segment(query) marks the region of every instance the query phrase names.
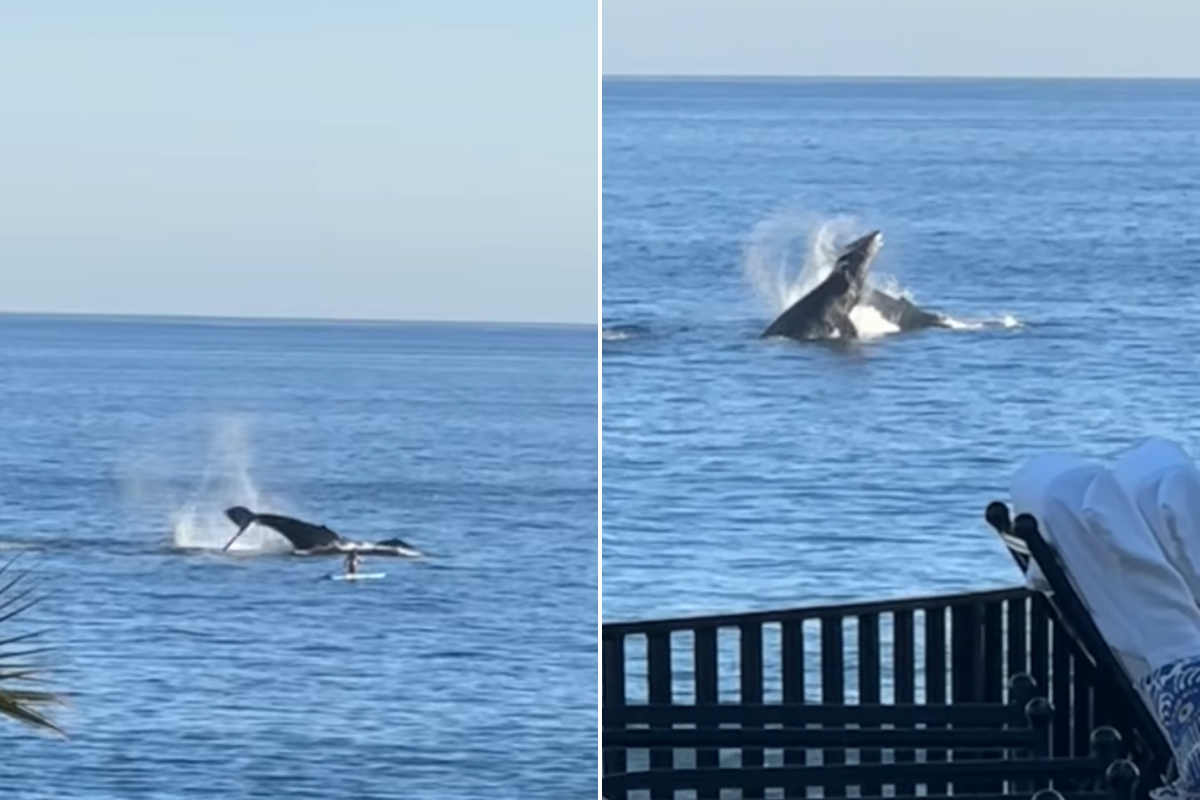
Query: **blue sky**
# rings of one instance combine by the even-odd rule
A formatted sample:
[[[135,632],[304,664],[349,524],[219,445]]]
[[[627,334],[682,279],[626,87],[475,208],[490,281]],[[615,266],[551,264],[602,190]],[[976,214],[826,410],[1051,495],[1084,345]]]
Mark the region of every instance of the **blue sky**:
[[[1190,0],[860,0],[604,0],[604,74],[880,76],[1200,77],[1200,51],[1194,40],[1200,28],[1200,3]]]
[[[52,3],[4,4],[0,18],[0,311],[128,313],[572,322],[596,322],[598,253],[597,18],[595,5],[557,0],[440,0],[436,2],[212,0],[192,3],[62,0]]]

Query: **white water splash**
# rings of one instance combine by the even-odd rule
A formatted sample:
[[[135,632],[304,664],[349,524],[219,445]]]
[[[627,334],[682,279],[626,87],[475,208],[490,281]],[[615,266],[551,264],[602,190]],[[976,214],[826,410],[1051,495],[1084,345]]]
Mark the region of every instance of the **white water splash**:
[[[875,307],[867,305],[860,305],[852,309],[848,316],[855,329],[859,339],[870,339],[898,332],[900,327],[886,319]]]
[[[989,328],[997,328],[1011,329],[1023,327],[1023,323],[1012,315],[1004,315],[997,318],[989,318],[977,320],[963,320],[947,317],[946,321],[949,328],[956,330],[981,330]]]
[[[280,511],[277,503],[254,483],[250,475],[251,451],[248,423],[242,419],[223,419],[218,423],[206,458],[203,476],[199,485],[189,498],[172,513],[173,543],[180,548],[221,550],[236,532],[236,528],[223,512],[226,508],[236,505],[245,506],[256,512]],[[261,526],[253,526],[230,547],[230,552],[265,551],[286,551],[291,547],[283,537]]]
[[[776,316],[825,280],[834,266],[839,248],[852,239],[861,225],[851,217],[838,217],[821,221],[806,215],[779,214],[756,225],[743,255],[742,265],[743,275],[768,312]]]

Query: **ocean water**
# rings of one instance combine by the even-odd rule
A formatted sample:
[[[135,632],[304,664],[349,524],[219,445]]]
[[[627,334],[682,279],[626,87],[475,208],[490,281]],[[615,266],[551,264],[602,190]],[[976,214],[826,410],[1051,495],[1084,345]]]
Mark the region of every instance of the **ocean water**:
[[[1014,469],[1032,454],[1057,449],[1103,458],[1146,436],[1169,436],[1200,456],[1200,82],[691,80],[606,80],[603,87],[603,616],[607,620],[778,607],[1012,585],[1020,574],[982,517],[987,502],[1006,498]],[[963,323],[960,329],[876,336],[848,348],[759,339],[758,335],[812,273],[827,264],[828,245],[877,227],[885,235],[874,278]]]
[[[0,624],[0,634],[46,628],[53,687],[71,694],[71,705],[56,716],[70,738],[50,739],[0,719],[4,797],[103,800],[210,798],[559,798],[592,796],[596,771],[596,329],[65,318],[6,316],[0,318],[0,546],[30,570],[44,601],[19,619]],[[359,585],[320,580],[338,561],[279,554],[271,537],[249,535],[226,556],[217,552],[233,531],[220,509],[237,502],[324,522],[352,539],[402,538],[430,554],[423,563],[368,558],[364,570],[386,572],[387,578]]]

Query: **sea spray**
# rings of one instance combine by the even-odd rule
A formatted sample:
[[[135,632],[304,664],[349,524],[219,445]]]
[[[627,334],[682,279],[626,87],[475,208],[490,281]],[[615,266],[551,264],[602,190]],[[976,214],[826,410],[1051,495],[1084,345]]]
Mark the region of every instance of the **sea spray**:
[[[251,476],[251,447],[248,421],[243,418],[222,418],[217,422],[205,461],[203,475],[199,484],[185,501],[174,509],[171,516],[174,545],[181,548],[198,549],[222,549],[237,530],[223,512],[226,508],[236,505],[245,506],[257,512],[281,511],[279,504],[256,485]],[[281,536],[267,529],[255,526],[236,541],[230,551],[286,551],[290,546]]]
[[[838,217],[822,220],[806,214],[781,213],[764,220],[755,226],[743,255],[742,270],[746,281],[771,315],[777,315],[813,289],[828,277],[836,261],[838,249],[852,238],[861,225],[852,217]]]

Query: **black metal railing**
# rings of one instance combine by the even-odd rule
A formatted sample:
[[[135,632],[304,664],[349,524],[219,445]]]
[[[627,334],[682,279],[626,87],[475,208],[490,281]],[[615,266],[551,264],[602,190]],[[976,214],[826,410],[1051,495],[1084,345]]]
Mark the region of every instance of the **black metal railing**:
[[[1127,739],[1131,723],[1128,709],[1107,701],[1114,677],[1101,670],[1057,618],[1045,598],[1022,587],[949,596],[676,619],[610,623],[603,626],[603,703],[605,720],[629,720],[633,706],[645,706],[635,714],[648,729],[678,727],[680,707],[726,705],[753,707],[812,705],[831,706],[1008,704],[1014,700],[1009,682],[1018,675],[1028,674],[1053,711],[1046,755],[1050,759],[1094,759],[1092,736],[1098,727],[1111,726]],[[740,769],[749,777],[739,783],[744,798],[765,797],[762,767],[797,768],[809,765],[809,751],[803,748],[771,747],[771,736],[724,740],[719,747],[697,746],[688,753],[676,747],[633,747],[635,740],[604,747],[604,775],[620,775],[641,771],[721,769],[724,785],[730,785],[726,771]],[[821,765],[827,769],[846,763],[847,750],[826,747]],[[995,775],[972,786],[975,792],[998,791]],[[654,798],[673,796],[662,781],[646,787]],[[749,731],[769,723],[743,717],[738,729]],[[934,763],[946,753],[932,747],[923,756]],[[881,758],[869,748],[858,752],[858,758]],[[787,780],[799,787],[804,781],[795,773]]]

